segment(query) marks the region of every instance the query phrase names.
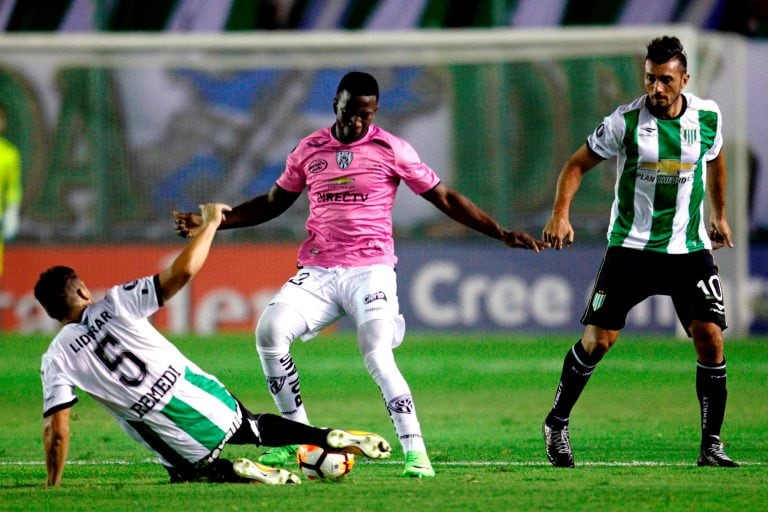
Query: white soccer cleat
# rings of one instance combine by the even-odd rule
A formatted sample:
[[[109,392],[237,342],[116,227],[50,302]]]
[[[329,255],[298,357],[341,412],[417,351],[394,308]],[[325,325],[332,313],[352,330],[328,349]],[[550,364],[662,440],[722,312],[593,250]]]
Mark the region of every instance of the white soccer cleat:
[[[375,433],[352,430],[344,430],[337,429],[329,431],[327,435],[327,442],[330,447],[342,451],[375,459],[383,459],[391,456],[391,448],[388,442],[382,437]]]
[[[251,481],[255,483],[262,483],[271,485],[292,484],[300,484],[301,480],[298,476],[286,470],[263,465],[245,458],[238,458],[233,463],[233,471],[240,477]]]

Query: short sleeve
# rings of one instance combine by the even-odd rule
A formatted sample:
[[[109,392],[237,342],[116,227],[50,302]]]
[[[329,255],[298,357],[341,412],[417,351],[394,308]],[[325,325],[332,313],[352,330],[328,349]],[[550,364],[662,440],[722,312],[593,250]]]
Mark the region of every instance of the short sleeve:
[[[59,410],[68,408],[75,404],[78,400],[74,386],[66,380],[66,376],[58,364],[55,357],[47,352],[43,357],[41,367],[41,376],[43,388],[43,417],[47,417]]]
[[[286,160],[286,167],[276,182],[278,186],[287,191],[297,193],[301,193],[306,186],[306,176],[302,170],[300,152],[299,148],[295,148],[289,155]]]
[[[155,313],[161,306],[157,287],[159,282],[154,276],[139,279],[116,286],[108,290],[105,298],[111,305],[117,315],[138,318],[145,318]]]
[[[620,151],[626,126],[624,117],[618,109],[612,114],[604,119],[588,137],[587,142],[589,148],[596,154],[604,159],[608,159],[614,156]]]
[[[396,158],[396,174],[413,192],[420,195],[434,188],[441,180],[434,171],[426,164],[422,162],[416,150],[408,143],[401,139],[393,137],[392,143]]]
[[[723,146],[722,123],[722,116],[717,106],[714,102],[710,102],[713,107],[713,111],[716,116],[716,130],[713,144],[705,154],[705,160],[708,161],[714,160],[719,154]]]

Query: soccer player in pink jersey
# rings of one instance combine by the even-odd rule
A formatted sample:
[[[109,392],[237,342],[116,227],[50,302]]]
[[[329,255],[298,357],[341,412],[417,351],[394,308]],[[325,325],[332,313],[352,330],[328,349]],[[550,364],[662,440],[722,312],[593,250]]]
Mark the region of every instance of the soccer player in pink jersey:
[[[270,191],[231,209],[219,230],[257,225],[279,216],[291,206],[306,188],[309,199],[308,236],[299,249],[297,273],[286,282],[259,319],[256,329],[256,345],[270,391],[282,415],[295,421],[309,422],[300,393],[299,375],[288,349],[296,337],[306,340],[347,314],[356,324],[359,348],[367,370],[380,389],[405,455],[404,476],[421,478],[435,476],[427,453],[409,386],[395,363],[393,351],[403,340],[406,325],[399,311],[395,272],[396,259],[392,231],[392,210],[398,185],[401,181],[452,219],[511,247],[540,251],[546,244],[523,232],[507,230],[466,197],[442,183],[436,173],[421,160],[411,144],[373,124],[378,109],[379,91],[377,80],[369,74],[355,71],[342,77],[332,104],[336,117],[334,125],[315,131],[300,141],[288,157],[285,170]],[[176,232],[183,237],[196,236],[201,221],[197,213],[176,214]],[[275,465],[287,462],[297,447],[289,446],[271,450],[260,457],[259,462]]]

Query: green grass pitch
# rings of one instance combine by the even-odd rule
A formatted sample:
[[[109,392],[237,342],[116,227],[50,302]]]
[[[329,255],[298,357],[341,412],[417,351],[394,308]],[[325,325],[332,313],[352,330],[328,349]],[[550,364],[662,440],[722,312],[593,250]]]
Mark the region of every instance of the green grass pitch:
[[[309,343],[295,342],[293,354],[302,375],[302,393],[311,420],[317,425],[370,430],[383,434],[396,448],[392,460],[380,462],[361,461],[341,483],[305,481],[299,486],[168,484],[166,473],[143,448],[129,439],[106,412],[81,393],[73,414],[69,462],[61,488],[44,489],[45,470],[41,437],[40,357],[50,340],[47,336],[0,334],[0,510],[84,510],[315,511],[319,510],[366,511],[671,510],[766,510],[768,492],[768,339],[727,340],[729,404],[722,436],[729,454],[743,466],[735,469],[696,468],[699,414],[694,385],[695,355],[691,343],[666,336],[624,336],[599,366],[571,417],[571,433],[577,467],[572,470],[551,468],[546,462],[539,426],[552,401],[564,354],[579,336],[558,333],[551,336],[410,334],[396,353],[399,366],[409,381],[437,477],[422,481],[401,478],[402,455],[378,390],[367,375],[351,334],[327,333]],[[174,342],[202,367],[218,376],[252,411],[274,412],[250,334],[209,337],[174,337]],[[258,457],[258,447],[226,447],[225,456]]]

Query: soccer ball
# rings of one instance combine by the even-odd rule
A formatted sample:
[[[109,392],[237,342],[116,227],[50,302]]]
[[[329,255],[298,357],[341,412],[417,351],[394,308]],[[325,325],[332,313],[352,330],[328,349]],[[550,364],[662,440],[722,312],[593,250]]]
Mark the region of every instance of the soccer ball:
[[[327,479],[337,479],[342,477],[350,472],[354,465],[354,455],[350,453],[330,451],[327,451],[317,446],[311,445],[300,445],[297,452],[297,462],[304,475],[310,480]]]

